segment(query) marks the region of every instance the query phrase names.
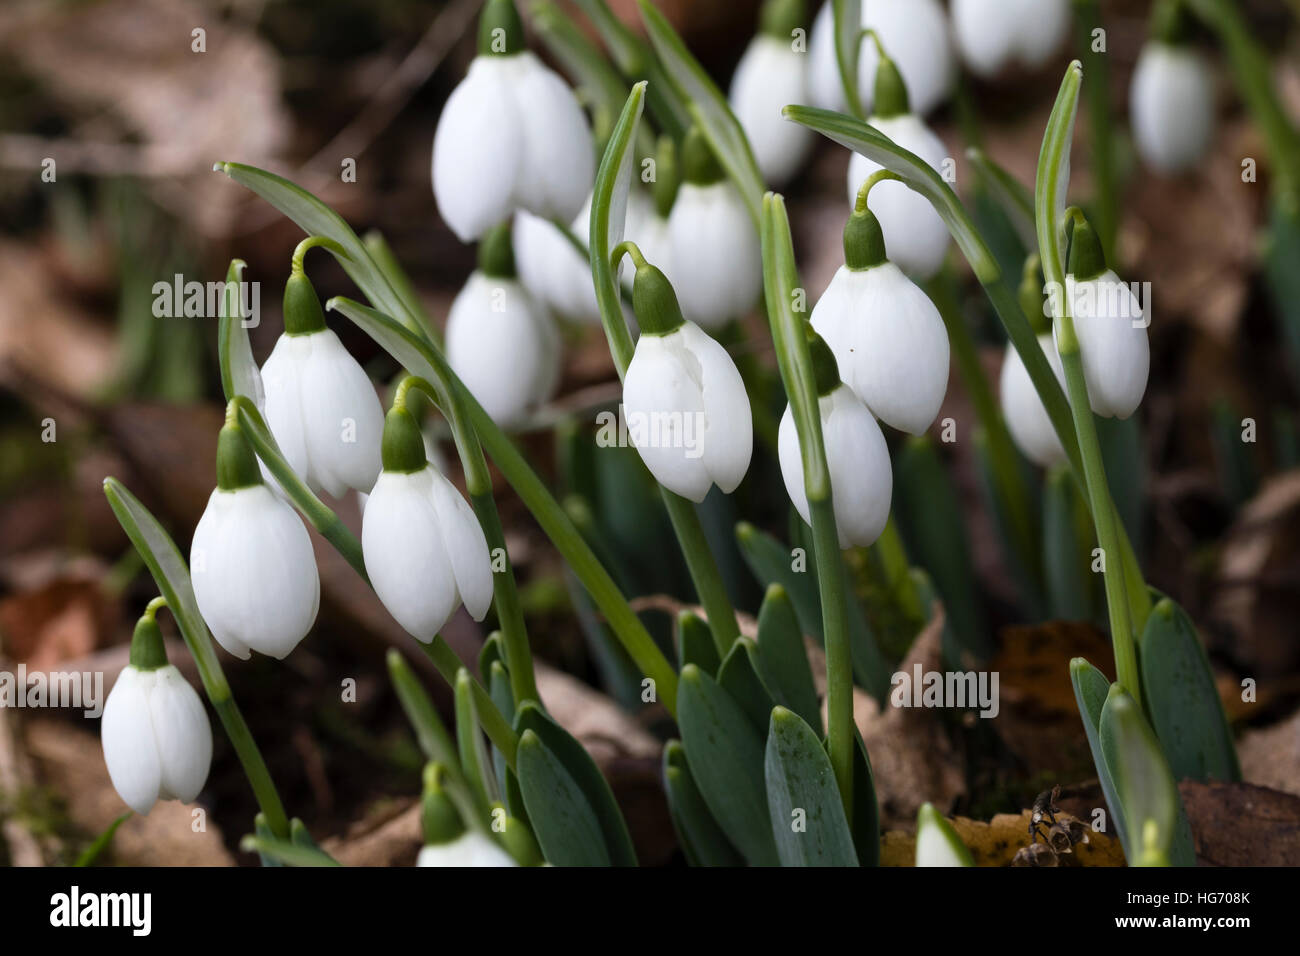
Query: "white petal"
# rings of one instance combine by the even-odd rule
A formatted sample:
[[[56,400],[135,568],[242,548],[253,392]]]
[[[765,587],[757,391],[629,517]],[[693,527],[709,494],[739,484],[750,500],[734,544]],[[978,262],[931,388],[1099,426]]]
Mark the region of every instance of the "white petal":
[[[419,640],[429,644],[443,627],[459,603],[454,573],[446,551],[432,498],[432,473],[427,469],[411,474],[382,472],[371,493],[362,527],[362,546],[367,572],[376,593],[399,624]]]
[[[941,316],[925,294],[894,265],[888,262],[862,272],[840,268],[813,310],[810,321],[835,354],[841,376],[881,421],[912,434],[922,434],[934,420],[946,392],[949,370],[949,344]]]
[[[920,867],[960,867],[966,865],[959,849],[950,842],[952,838],[940,828],[934,819],[938,813],[927,804],[918,815],[915,866]]]
[[[481,56],[474,59],[464,80],[456,87],[442,110],[435,135],[432,162],[433,189],[441,217],[462,242],[473,241],[507,218],[514,207],[514,198],[524,156],[524,137],[512,87],[515,81],[509,57]]]
[[[482,833],[470,829],[452,842],[422,847],[417,859],[417,867],[506,867],[519,865],[496,842]]]
[[[495,422],[502,425],[516,425],[553,393],[560,373],[559,337],[553,322],[518,281],[488,277],[475,271],[452,304],[446,328],[446,355],[453,369]]]
[[[792,503],[805,523],[811,524],[811,516],[806,494],[806,486],[798,435],[791,408],[788,404],[778,427],[778,459],[785,486]]]
[[[284,457],[297,475],[314,490],[320,490],[311,472],[302,401],[301,384],[304,364],[309,353],[309,347],[302,336],[281,335],[261,370],[265,391],[264,417]]]
[[[952,15],[954,38],[964,60],[973,72],[984,77],[993,77],[1015,61],[1032,68],[1041,66],[1057,51],[1068,30],[1070,18],[1069,0],[952,0]]]
[[[813,141],[813,133],[805,127],[786,120],[782,115],[783,106],[808,102],[808,54],[793,50],[791,40],[761,34],[755,37],[743,55],[733,75],[729,98],[733,111],[747,134],[763,177],[770,185],[779,186],[788,181],[806,158]]]
[[[831,481],[834,512],[841,548],[868,546],[880,536],[888,519],[892,495],[892,469],[887,445],[880,427],[866,405],[847,386],[841,386],[820,401],[823,435]]]
[[[1009,431],[1018,448],[1032,461],[1045,468],[1064,461],[1066,456],[1041,400],[1017,351],[1008,345],[1000,376],[1000,401]],[[1050,333],[1043,333],[1037,340],[1058,380],[1064,389],[1064,372]]]
[[[809,40],[809,94],[811,104],[819,108],[840,112],[845,111],[845,100],[836,57],[833,16],[833,9],[831,3],[823,3],[814,20]]]
[[[459,596],[474,619],[482,621],[490,606],[493,595],[493,575],[488,547],[483,530],[469,503],[443,475],[430,468],[431,484],[430,493],[438,521],[438,528],[446,553],[449,557]]]
[[[666,335],[641,335],[625,376],[623,402],[629,437],[651,473],[660,484],[677,494],[696,502],[703,501],[712,483],[699,443],[706,422],[699,363],[684,345],[678,333]]]
[[[341,498],[349,487],[368,492],[381,468],[381,445],[384,416],[374,385],[332,330],[327,329],[307,336],[296,336],[309,351],[299,370],[303,419],[308,447],[309,467],[318,485],[335,498]]]
[[[1204,56],[1194,49],[1151,42],[1142,51],[1135,70],[1130,91],[1130,105],[1135,144],[1144,161],[1160,172],[1168,174],[1183,172],[1196,166],[1204,157],[1212,135],[1214,120],[1214,93],[1212,72]]]
[[[688,320],[680,331],[681,339],[698,364],[704,413],[704,431],[698,442],[705,467],[712,480],[725,493],[733,492],[746,475],[752,454],[752,412],[742,377],[725,348]]]
[[[948,249],[950,236],[947,227],[930,202],[901,182],[886,181],[875,184],[870,193],[869,206],[880,222],[889,259],[910,276],[923,280],[933,277],[941,268]],[[883,120],[873,119],[872,124],[902,147],[916,154],[935,170],[940,171],[949,154],[942,141],[916,116],[908,115]],[[863,182],[883,167],[855,152],[851,158],[848,179],[849,202],[854,204]]]
[[[949,36],[948,19],[937,0],[866,0],[862,4],[862,26],[875,29],[887,53],[896,63],[907,85],[912,112],[920,116],[927,115],[948,97],[955,77],[955,64]],[[860,47],[859,62],[859,91],[864,108],[870,111],[873,100],[878,56],[871,38],[864,38]]]
[[[160,796],[189,803],[197,797],[207,779],[211,761],[213,741],[210,725],[200,697],[174,666],[168,665],[156,670],[156,682],[149,696],[149,706],[161,767],[161,781]]]
[[[310,630],[319,608],[319,580],[310,538],[295,511],[263,485],[228,492],[215,489],[195,531],[191,549],[191,572],[198,606],[218,642],[236,657],[247,658],[249,648],[282,660]]]
[[[1140,302],[1128,286],[1111,270],[1094,280],[1079,282],[1068,276],[1066,284],[1090,400],[1094,412],[1105,417],[1127,418],[1136,410],[1145,391],[1148,377],[1150,358],[1145,313]]]
[[[154,680],[152,675],[128,666],[122,670],[109,695],[102,715],[101,736],[105,760],[113,786],[126,804],[141,816],[146,815],[158,798],[161,780],[161,767],[153,732],[148,701],[148,691]]]
[[[591,189],[595,171],[594,143],[586,118],[573,93],[560,77],[544,65],[529,51],[510,58],[517,60],[513,90],[517,120],[522,126],[524,143],[515,198],[518,205],[538,215],[567,223],[577,214]]]
[[[761,254],[757,232],[736,187],[727,180],[706,186],[685,183],[681,187],[669,218],[673,285],[684,316],[705,329],[715,329],[747,313],[757,302],[761,286]]]

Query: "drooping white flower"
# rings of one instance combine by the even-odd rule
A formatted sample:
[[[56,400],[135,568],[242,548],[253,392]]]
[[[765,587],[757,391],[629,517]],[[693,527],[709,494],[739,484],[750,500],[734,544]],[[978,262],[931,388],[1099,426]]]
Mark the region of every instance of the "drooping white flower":
[[[672,288],[661,271],[643,261],[638,261],[634,289],[634,308],[642,331],[624,378],[623,409],[630,439],[655,479],[675,494],[700,503],[714,484],[728,494],[744,479],[752,452],[752,424],[750,404],[741,376],[727,351],[694,323],[683,319]]]
[[[764,180],[775,187],[785,184],[803,163],[812,145],[813,133],[805,127],[786,121],[781,112],[786,105],[807,103],[808,99],[808,55],[803,48],[796,49],[793,33],[805,26],[802,2],[787,0],[768,0],[764,7],[760,32],[750,42],[734,72],[729,93],[730,106],[748,137]]]
[[[965,63],[975,74],[986,78],[994,76],[1012,64],[1018,64],[1030,69],[1041,67],[1059,49],[1068,31],[1070,20],[1070,0],[952,0],[953,37]]]
[[[1176,174],[1194,168],[1206,154],[1214,128],[1214,83],[1210,63],[1201,52],[1184,44],[1172,44],[1157,40],[1148,43],[1140,54],[1130,87],[1130,109],[1135,145],[1143,161],[1162,174]]]
[[[417,867],[509,867],[518,866],[515,860],[491,838],[479,831],[468,830],[460,836],[448,843],[424,846],[420,851],[417,861]]]
[[[757,302],[761,289],[761,253],[758,234],[740,192],[723,173],[698,127],[691,130],[683,147],[684,178],[668,219],[670,275],[684,316],[706,330],[716,330],[749,311]]]
[[[299,272],[291,276],[285,291],[285,330],[261,370],[265,391],[265,417],[279,447],[296,473],[312,488],[340,498],[349,487],[368,492],[379,472],[379,450],[383,413],[373,384],[333,331],[326,329],[319,302],[306,276]]]
[[[945,820],[930,803],[924,803],[918,813],[915,865],[919,867],[968,867],[973,865],[969,849],[962,842],[950,823]]]
[[[218,447],[218,483],[195,529],[190,550],[191,577],[199,609],[218,643],[236,658],[249,659],[251,649],[278,659],[286,657],[310,630],[319,608],[319,579],[310,538],[296,511],[262,482],[250,448],[236,425],[224,425]]]
[[[866,0],[862,4],[861,27],[873,29],[890,56],[896,61],[910,91],[914,111],[924,117],[946,99],[951,90],[956,70],[949,34],[948,19],[937,0]],[[809,45],[810,67],[809,87],[813,105],[843,112],[846,106],[836,58],[832,3],[823,4],[814,22]],[[874,43],[863,41],[859,52],[858,87],[863,109],[872,113],[874,99],[874,80],[879,59]]]
[[[889,517],[893,479],[888,449],[882,432],[870,410],[848,386],[841,383],[828,394],[818,398],[826,460],[830,476],[834,512],[840,547],[845,548],[871,545],[880,535]],[[804,521],[811,523],[798,436],[791,408],[787,406],[778,430],[778,457],[787,492]]]
[[[856,210],[845,229],[846,265],[838,269],[812,311],[809,321],[833,351],[842,378],[880,421],[912,434],[922,434],[934,420],[946,392],[949,369],[949,345],[946,330],[938,310],[921,289],[887,258],[876,218],[864,210]]]
[[[386,424],[384,468],[368,500],[362,527],[361,542],[367,573],[380,600],[402,627],[425,644],[431,642],[462,602],[477,621],[484,618],[493,596],[492,568],[485,536],[470,506],[450,482],[426,461],[423,438],[414,417],[404,407],[394,406]]]
[[[450,308],[445,333],[446,356],[454,371],[494,421],[503,426],[517,425],[554,394],[561,373],[561,342],[554,321],[515,276],[509,231],[502,229],[489,233],[480,250],[480,267],[472,273]]]
[[[210,724],[200,698],[178,670],[167,662],[162,637],[150,613],[138,622],[131,649],[131,662],[121,672],[108,697],[102,717],[101,740],[112,785],[126,804],[139,815],[147,815],[155,802],[162,799],[191,803],[203,788],[210,768],[213,742]]]
[[[442,218],[463,242],[475,240],[522,208],[545,218],[569,222],[579,210],[595,176],[592,133],[580,105],[564,81],[522,46],[522,27],[511,0],[492,0],[485,6],[480,27],[480,49],[466,76],[449,97],[440,118],[434,140],[432,170],[434,195]]]
[[[1034,463],[1046,468],[1066,460],[1065,453],[1045,408],[1016,349],[1008,344],[1000,376],[1000,402],[1009,431],[1017,447]],[[1064,371],[1050,332],[1038,336],[1037,341],[1062,388],[1065,388]]]

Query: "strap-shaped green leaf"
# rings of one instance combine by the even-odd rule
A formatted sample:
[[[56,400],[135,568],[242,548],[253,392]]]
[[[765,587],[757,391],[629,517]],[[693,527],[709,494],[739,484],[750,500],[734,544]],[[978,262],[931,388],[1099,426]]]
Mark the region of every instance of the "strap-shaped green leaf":
[[[695,866],[743,866],[745,860],[730,842],[710,813],[691,774],[683,746],[679,741],[669,741],[664,749],[663,762],[664,781],[672,820],[688,862]]]
[[[695,614],[688,612],[682,612],[677,619],[678,655],[679,665],[682,669],[689,664],[693,664],[711,676],[716,677],[721,662],[715,646],[713,636],[708,624]]]
[[[796,713],[816,729],[821,729],[820,707],[799,621],[788,592],[780,584],[770,584],[759,612],[756,664],[760,675],[776,702]]]
[[[848,109],[855,117],[864,118],[865,112],[861,102],[858,79],[861,43],[863,38],[862,27],[862,0],[831,0],[835,50],[837,68]]]
[[[532,730],[524,730],[520,737],[516,760],[520,785],[538,841],[547,860],[557,866],[609,866],[612,862],[594,810],[583,791],[563,763]]]
[[[757,664],[757,645],[752,639],[741,637],[734,642],[731,650],[721,664],[716,676],[719,686],[735,701],[739,704],[760,734],[765,734],[772,709],[776,703],[759,674]]]
[[[740,850],[749,864],[759,866],[778,865],[779,861],[772,835],[766,799],[764,740],[739,705],[706,674],[696,667],[688,666],[682,670],[679,694],[679,724],[691,773],[710,812],[732,844]]]
[[[1060,620],[1094,620],[1097,578],[1090,572],[1090,551],[1094,538],[1086,507],[1068,470],[1060,466],[1048,472],[1044,485],[1043,501],[1044,565],[1051,615]]]
[[[874,786],[874,776],[866,746],[860,734],[855,732],[853,814],[851,825],[856,854],[860,864],[865,867],[879,866],[881,845],[879,804]]]
[[[1167,597],[1156,603],[1139,644],[1139,658],[1146,707],[1175,779],[1238,781],[1241,775],[1233,740],[1209,664],[1193,623],[1182,608]]]
[[[249,338],[242,314],[243,303],[240,293],[243,271],[247,266],[242,260],[234,259],[229,266],[220,302],[218,332],[218,355],[223,392],[228,402],[237,395],[248,396],[260,410],[264,404],[264,390],[260,372],[253,358]]]
[[[686,46],[663,14],[648,0],[638,0],[649,37],[670,81],[677,86],[719,161],[739,190],[757,228],[761,219],[764,181],[743,128],[732,112],[726,98]]]
[[[526,702],[520,708],[514,721],[518,733],[533,733],[559,763],[580,790],[601,836],[610,865],[637,866],[637,860],[629,832],[609,785],[588,752],[574,738],[547,715],[533,702]],[[525,774],[521,766],[519,779],[529,820],[550,861],[559,865],[542,834],[547,825],[540,817],[525,780]]]
[[[967,159],[980,178],[984,186],[1006,214],[1025,248],[1031,250],[1037,248],[1037,237],[1034,212],[1034,199],[1032,191],[1013,176],[978,147],[973,147],[967,150]]]
[[[766,746],[764,768],[771,827],[780,861],[784,866],[858,866],[853,840],[830,762],[818,736],[806,722],[791,710],[778,706],[772,709]]]
[[[472,680],[467,670],[462,668],[456,678],[454,696],[457,743],[460,762],[469,787],[485,813],[490,805],[499,801],[498,782],[493,772],[484,736],[480,727],[472,690]]]
[[[1111,683],[1099,670],[1083,658],[1073,658],[1070,664],[1071,678],[1077,703],[1102,791],[1113,820],[1115,830],[1125,851],[1126,859],[1132,859],[1124,813],[1115,784],[1102,751],[1100,740],[1100,721]]]

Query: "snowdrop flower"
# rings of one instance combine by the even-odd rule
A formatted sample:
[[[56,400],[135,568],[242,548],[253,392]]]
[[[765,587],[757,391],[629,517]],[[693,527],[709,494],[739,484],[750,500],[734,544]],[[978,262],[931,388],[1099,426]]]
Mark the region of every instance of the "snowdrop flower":
[[[265,419],[287,461],[311,489],[339,498],[351,487],[363,492],[370,490],[379,471],[379,450],[383,413],[373,384],[333,331],[327,329],[319,301],[298,260],[286,287],[284,299],[285,330],[261,370],[265,391]]]
[[[716,330],[749,311],[757,302],[761,288],[761,253],[758,234],[739,190],[726,177],[698,126],[690,129],[682,150],[683,179],[668,220],[672,281],[685,318],[707,330]]]
[[[977,75],[986,78],[995,76],[1014,62],[1032,70],[1043,66],[1062,44],[1068,31],[1070,20],[1070,0],[952,0],[952,18],[954,37],[965,64]]]
[[[1130,111],[1136,149],[1144,162],[1163,175],[1184,172],[1196,166],[1208,150],[1214,124],[1214,86],[1210,63],[1205,56],[1187,42],[1187,14],[1181,3],[1165,3],[1155,9],[1152,38],[1140,53],[1130,88]]]
[[[870,208],[879,220],[889,246],[891,258],[909,276],[922,280],[932,278],[941,268],[948,249],[950,234],[942,219],[929,201],[901,182],[885,180],[871,189]],[[877,77],[875,111],[868,122],[900,146],[912,152],[936,170],[940,170],[949,156],[943,143],[919,117],[909,112],[907,87],[891,59],[883,56]],[[884,167],[856,152],[851,155],[847,180],[850,205],[854,204],[865,181]]]
[[[810,315],[811,326],[825,339],[837,361],[842,379],[881,421],[910,434],[922,434],[934,420],[946,392],[949,368],[949,343],[941,315],[923,291],[886,257],[884,240],[878,220],[861,198],[843,233],[846,264],[837,271]]]
[[[446,356],[454,371],[494,421],[503,426],[517,425],[554,394],[561,372],[560,336],[551,317],[533,298],[516,276],[509,228],[504,225],[490,232],[480,245],[478,269],[472,273],[450,308],[445,334]]]
[[[873,30],[897,62],[912,96],[912,103],[918,115],[927,115],[947,97],[952,87],[956,71],[949,35],[948,20],[938,0],[865,0],[861,5],[861,27]],[[810,92],[813,104],[826,109],[845,111],[846,105],[836,57],[832,3],[825,2],[814,22],[810,40]],[[858,72],[859,96],[864,110],[870,113],[873,108],[873,84],[879,60],[878,51],[869,43],[860,48]]]
[[[1000,402],[1010,434],[1015,444],[1028,459],[1044,468],[1066,461],[1066,455],[1041,399],[1018,352],[1012,344],[1008,343],[1000,375]],[[1049,324],[1044,313],[1043,287],[1039,274],[1038,257],[1034,255],[1027,260],[1020,292],[1021,307],[1037,335],[1037,342],[1062,388],[1066,387],[1062,363],[1054,344]]]
[[[974,865],[969,851],[948,821],[943,818],[929,802],[923,804],[918,813],[915,866],[920,867],[968,867]]]
[[[417,858],[417,867],[511,867],[519,865],[492,837],[478,830],[466,829],[454,805],[443,789],[442,781],[443,769],[439,765],[431,764],[425,767],[423,792],[421,803],[421,822],[425,843]]]
[[[217,485],[193,534],[190,556],[192,580],[198,607],[218,643],[236,658],[249,659],[251,649],[278,659],[285,658],[311,629],[319,608],[319,579],[310,538],[294,509],[263,483],[253,451],[230,413],[219,435],[217,457]]]
[[[671,285],[660,269],[648,264],[633,243],[625,242],[615,251],[619,257],[626,248],[636,265],[633,299],[641,334],[624,378],[623,406],[631,441],[656,480],[673,493],[701,503],[714,483],[728,494],[738,486],[747,471],[752,451],[751,409],[742,378],[726,350],[692,322],[684,319]]]
[[[580,105],[563,80],[523,47],[523,27],[511,0],[489,0],[480,19],[479,51],[466,76],[449,97],[441,115],[434,140],[432,167],[433,192],[442,218],[463,242],[477,240],[520,207],[544,218],[568,222],[578,213],[595,174],[592,133]]]
[[[1099,239],[1090,224],[1079,217],[1073,227],[1066,280],[1066,289],[1092,411],[1104,417],[1128,418],[1137,408],[1145,391],[1149,372],[1148,318],[1141,303],[1130,287],[1107,267]]]
[[[362,527],[361,543],[367,573],[380,600],[402,627],[423,643],[430,643],[462,602],[476,620],[483,620],[493,597],[492,569],[485,535],[468,503],[445,477],[428,463],[420,427],[404,404],[405,382],[387,416],[384,434],[384,468],[368,500]]]
[[[840,380],[835,358],[821,337],[812,332],[809,344],[818,391],[819,410],[827,465],[830,476],[834,514],[841,549],[871,545],[882,532],[889,516],[893,481],[888,449],[882,432],[870,410],[852,390]],[[778,457],[787,492],[804,521],[811,523],[798,435],[791,408],[788,404],[778,430]]]
[[[137,623],[130,650],[129,664],[122,670],[109,695],[102,717],[101,736],[105,759],[113,786],[126,804],[139,815],[146,815],[158,799],[192,803],[204,786],[210,767],[213,741],[209,722],[200,698],[176,668],[168,663],[161,632],[154,618],[155,601]]]
[[[729,96],[731,107],[752,145],[760,171],[767,182],[778,186],[787,182],[802,164],[810,150],[814,136],[808,128],[784,120],[781,112],[785,105],[808,102],[808,55],[801,45],[796,49],[793,34],[805,25],[804,0],[767,0],[763,8],[760,29],[743,54],[733,76]]]

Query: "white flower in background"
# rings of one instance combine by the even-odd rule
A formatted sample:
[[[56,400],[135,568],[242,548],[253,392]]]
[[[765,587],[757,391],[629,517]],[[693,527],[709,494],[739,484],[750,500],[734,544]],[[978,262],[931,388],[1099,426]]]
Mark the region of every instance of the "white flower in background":
[[[954,39],[964,62],[975,74],[988,79],[1015,63],[1030,69],[1040,68],[1059,49],[1067,34],[1070,22],[1070,0],[952,0],[951,9]]]
[[[1137,408],[1144,394],[1148,378],[1150,361],[1146,311],[1131,287],[1106,266],[1100,242],[1090,224],[1080,222],[1073,226],[1066,289],[1092,411],[1104,417],[1128,418]]]
[[[859,207],[849,219],[844,240],[846,264],[837,271],[811,313],[810,322],[834,353],[842,380],[852,388],[877,418],[897,429],[919,436],[933,423],[945,395],[949,372],[949,345],[946,330],[938,310],[922,290],[887,258],[879,224],[871,213]]]
[[[517,425],[554,394],[561,373],[561,342],[553,320],[516,277],[508,226],[491,231],[480,246],[479,268],[472,273],[450,308],[445,333],[446,357],[455,372],[493,420],[501,426]]]
[[[489,0],[480,19],[479,54],[444,106],[435,134],[432,163],[433,188],[439,212],[452,231],[465,243],[479,238],[521,208],[545,218],[569,222],[579,210],[593,180],[595,168],[591,130],[576,97],[563,80],[523,47],[523,27],[511,0]]]
[[[949,246],[950,232],[930,201],[901,182],[888,180],[874,185],[870,192],[869,207],[880,221],[892,261],[907,274],[921,280],[932,278],[941,268]],[[900,146],[916,155],[937,171],[941,171],[949,155],[943,143],[919,117],[909,112],[907,90],[890,58],[882,61],[876,87],[876,111],[868,122]],[[884,167],[856,152],[851,155],[847,181],[850,206],[855,205],[863,183]]]
[[[210,724],[199,696],[166,657],[161,633],[150,611],[139,622],[131,645],[130,662],[120,673],[108,697],[102,717],[101,740],[110,778],[121,799],[138,814],[146,816],[157,800],[193,801],[202,789],[210,768],[213,742]]]
[[[321,307],[309,280],[300,272],[293,273],[285,287],[285,330],[260,371],[265,390],[265,419],[289,465],[315,491],[323,490],[337,499],[350,487],[366,493],[379,473],[379,450],[383,413],[373,384],[333,331],[326,328]]]
[[[808,99],[808,55],[803,48],[795,49],[794,31],[805,26],[803,0],[767,0],[763,8],[760,31],[751,41],[734,71],[729,94],[730,105],[748,137],[764,180],[775,187],[785,184],[800,167],[810,151],[814,137],[810,129],[785,120],[781,111],[786,105],[806,103]]]
[[[758,234],[740,192],[722,171],[698,127],[691,128],[683,147],[683,180],[668,218],[671,277],[684,317],[707,330],[715,330],[744,315],[757,303],[761,288],[761,253]]]
[[[861,27],[873,29],[900,69],[911,95],[913,107],[918,115],[927,115],[946,99],[952,88],[956,71],[949,33],[948,18],[938,0],[863,0]],[[826,1],[815,19],[810,40],[810,90],[813,106],[844,112],[846,106],[836,58],[832,4]],[[863,109],[870,115],[874,102],[874,79],[879,59],[874,43],[864,42],[860,46],[858,84]]]
[[[1000,401],[1009,432],[1016,445],[1030,461],[1047,468],[1066,460],[1064,450],[1042,402],[1016,349],[1008,344],[1000,376]],[[1037,341],[1062,388],[1065,388],[1064,371],[1050,332],[1038,336]]]
[[[915,866],[920,867],[968,867],[973,865],[970,853],[952,827],[935,809],[931,803],[924,803],[919,811],[918,816]]]
[[[637,267],[633,297],[641,333],[624,378],[623,410],[630,439],[655,479],[671,492],[696,502],[703,501],[713,483],[726,493],[733,491],[745,476],[752,453],[752,414],[743,380],[727,351],[694,323],[684,320],[672,289],[663,273],[635,253]]]
[[[1194,168],[1207,153],[1214,126],[1214,83],[1210,63],[1201,52],[1188,46],[1157,41],[1148,42],[1140,54],[1130,87],[1130,109],[1135,145],[1143,161],[1162,174],[1176,174]]]
[[[450,842],[425,846],[420,851],[417,861],[417,867],[512,867],[518,865],[514,859],[492,839],[481,832],[470,830]]]
[[[423,643],[430,643],[462,602],[477,621],[485,616],[493,596],[492,568],[485,535],[468,503],[455,488],[425,457],[424,439],[413,415],[400,404],[388,413],[384,442],[384,469],[370,494],[363,521],[361,541],[367,573],[380,600],[402,627]]]
[[[834,359],[825,362],[833,380],[828,393],[818,395],[819,409],[827,465],[830,477],[834,513],[840,548],[869,546],[881,535],[889,516],[893,481],[888,448],[882,432],[870,410],[852,390],[837,380]],[[811,523],[798,435],[791,407],[787,406],[778,430],[778,457],[785,485],[792,502],[805,522]],[[827,345],[817,340],[814,344],[825,350]],[[819,365],[814,355],[814,370]]]
[[[254,454],[237,426],[227,422],[219,437],[217,463],[218,483],[195,529],[190,550],[190,571],[199,609],[218,643],[236,658],[249,659],[251,649],[278,659],[285,658],[311,629],[319,608],[319,578],[309,535],[294,509],[262,482]]]

